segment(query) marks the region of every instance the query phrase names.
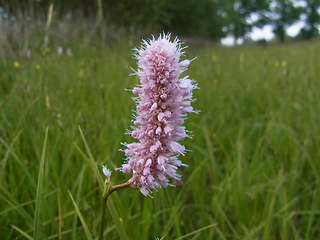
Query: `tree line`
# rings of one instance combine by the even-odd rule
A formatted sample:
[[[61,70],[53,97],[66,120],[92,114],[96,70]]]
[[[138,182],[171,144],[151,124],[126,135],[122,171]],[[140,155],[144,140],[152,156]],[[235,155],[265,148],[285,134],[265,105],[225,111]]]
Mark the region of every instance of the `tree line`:
[[[50,1],[46,0],[0,0],[0,6],[4,8],[7,12],[14,13],[17,9],[22,10],[30,8],[34,9],[35,14],[46,12],[49,4],[54,3],[56,14],[62,16],[68,13],[73,12],[81,13],[82,16],[89,17],[99,16],[100,20],[105,20],[122,27],[138,28],[169,31],[179,34],[217,39],[230,35],[237,39],[241,38],[245,39],[248,38],[248,33],[255,27],[260,28],[267,25],[271,26],[278,40],[282,42],[286,40],[286,29],[292,25],[299,21],[304,21],[305,25],[301,30],[298,36],[299,38],[308,39],[319,35],[320,17],[320,0],[54,0]]]

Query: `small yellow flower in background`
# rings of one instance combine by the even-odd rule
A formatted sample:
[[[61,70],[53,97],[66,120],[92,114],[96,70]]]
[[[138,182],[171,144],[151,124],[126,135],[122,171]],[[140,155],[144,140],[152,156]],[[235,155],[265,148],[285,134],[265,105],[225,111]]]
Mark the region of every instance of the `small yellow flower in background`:
[[[19,68],[20,67],[20,63],[16,61],[13,63],[14,68]]]
[[[42,50],[42,55],[45,55],[50,52],[50,48],[48,47],[46,47],[46,48]]]
[[[287,66],[287,62],[283,60],[282,62],[281,60],[281,63],[282,67],[286,67]]]
[[[38,64],[34,67],[38,70],[41,68],[40,64]]]

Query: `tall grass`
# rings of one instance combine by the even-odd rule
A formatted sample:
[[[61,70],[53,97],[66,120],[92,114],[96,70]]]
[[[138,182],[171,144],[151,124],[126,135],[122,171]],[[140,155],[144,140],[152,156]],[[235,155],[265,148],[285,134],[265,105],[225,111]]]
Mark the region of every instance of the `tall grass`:
[[[188,74],[198,81],[200,90],[195,93],[197,100],[195,105],[202,113],[190,117],[187,122],[188,128],[194,131],[194,138],[184,142],[191,151],[182,159],[190,166],[181,170],[184,180],[175,188],[163,189],[153,194],[154,199],[143,197],[138,191],[128,190],[113,194],[111,199],[119,219],[108,213],[104,235],[110,239],[119,239],[119,226],[123,226],[123,230],[130,239],[274,239],[318,239],[320,232],[320,174],[320,130],[319,126],[320,76],[319,42],[307,42],[280,46],[259,46],[226,48],[215,46],[197,47],[192,45],[188,50],[188,59],[197,56],[197,60],[192,63]],[[139,79],[128,76],[135,63],[131,56],[131,46],[123,43],[89,45],[80,39],[69,45],[73,56],[58,55],[55,48],[49,43],[50,51],[44,54],[34,45],[30,59],[14,53],[0,62],[0,239],[31,238],[37,225],[43,239],[86,239],[89,235],[96,239],[100,222],[101,200],[100,179],[84,158],[93,159],[99,172],[103,163],[112,168],[120,166],[123,156],[120,143],[132,139],[123,133],[130,127],[131,111],[134,106],[130,93],[123,91],[136,85]],[[39,165],[47,125],[50,130],[46,147],[46,163],[42,169]],[[114,171],[112,179],[115,183],[126,181],[126,176]],[[37,194],[38,179],[42,181],[41,195]],[[21,63],[18,68],[14,67],[14,61]],[[41,200],[41,209],[35,208]],[[78,125],[82,129],[83,135],[79,132]],[[40,169],[42,177],[38,178]],[[79,212],[83,218],[79,220]]]

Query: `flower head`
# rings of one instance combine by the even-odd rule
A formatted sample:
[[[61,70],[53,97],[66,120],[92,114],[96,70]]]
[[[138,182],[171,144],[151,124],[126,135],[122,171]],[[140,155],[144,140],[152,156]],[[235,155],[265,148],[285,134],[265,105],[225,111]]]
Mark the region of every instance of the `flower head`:
[[[109,179],[111,176],[112,171],[110,170],[104,166],[103,167],[103,172],[105,176]]]
[[[50,48],[48,47],[46,47],[46,48],[42,50],[42,55],[45,55],[50,52]]]
[[[57,49],[57,51],[58,55],[62,55],[63,53],[63,47],[59,46]]]
[[[141,86],[133,88],[133,93],[139,95],[139,101],[136,109],[138,114],[134,122],[134,126],[131,136],[139,141],[137,142],[126,144],[125,155],[127,156],[127,160],[120,169],[123,173],[132,173],[133,175],[129,181],[139,187],[142,194],[148,195],[151,189],[170,186],[169,178],[180,180],[180,176],[176,171],[182,164],[178,157],[181,153],[183,156],[186,150],[184,146],[176,142],[188,136],[183,125],[187,113],[194,112],[191,105],[192,97],[192,91],[196,86],[193,81],[187,77],[179,78],[180,74],[187,69],[190,63],[188,59],[180,61],[180,58],[183,54],[180,41],[176,38],[174,41],[170,41],[170,35],[162,35],[157,39],[154,38],[148,41],[144,41],[142,47],[138,49],[136,56],[138,60],[139,69],[137,73],[140,79]]]
[[[31,56],[31,50],[29,49],[27,49],[25,53],[25,56],[28,58],[32,57]]]
[[[20,63],[16,61],[13,63],[14,68],[19,68],[20,67]]]

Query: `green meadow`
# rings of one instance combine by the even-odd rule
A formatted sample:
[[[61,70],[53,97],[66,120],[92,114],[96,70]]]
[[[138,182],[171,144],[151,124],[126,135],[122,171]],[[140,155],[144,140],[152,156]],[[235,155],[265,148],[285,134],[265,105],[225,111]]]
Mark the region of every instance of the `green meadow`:
[[[214,44],[202,45],[187,41],[186,58],[196,58],[185,73],[198,82],[200,89],[195,91],[195,109],[201,110],[200,114],[191,114],[186,123],[188,130],[193,131],[194,138],[182,141],[190,151],[181,160],[190,166],[180,170],[182,181],[171,187],[153,193],[152,198],[143,196],[137,189],[125,189],[112,194],[108,202],[104,239],[131,239],[135,240],[164,239],[235,239],[244,240],[259,239],[263,240],[278,239],[319,239],[320,233],[320,69],[320,41],[293,43],[282,45],[222,47]],[[103,163],[112,169],[119,167],[124,159],[121,142],[132,142],[132,138],[124,133],[130,128],[134,103],[132,93],[124,89],[132,89],[139,81],[136,76],[128,76],[137,68],[136,60],[132,58],[132,48],[140,46],[140,39],[129,44],[125,39],[120,41],[88,43],[78,41],[70,42],[68,46],[73,53],[70,57],[64,53],[60,56],[57,52],[58,43],[49,43],[44,51],[39,47],[32,47],[30,59],[16,49],[0,59],[0,239],[97,239],[99,232],[103,178],[102,167]],[[114,170],[111,179],[113,184],[125,182],[130,176]]]

